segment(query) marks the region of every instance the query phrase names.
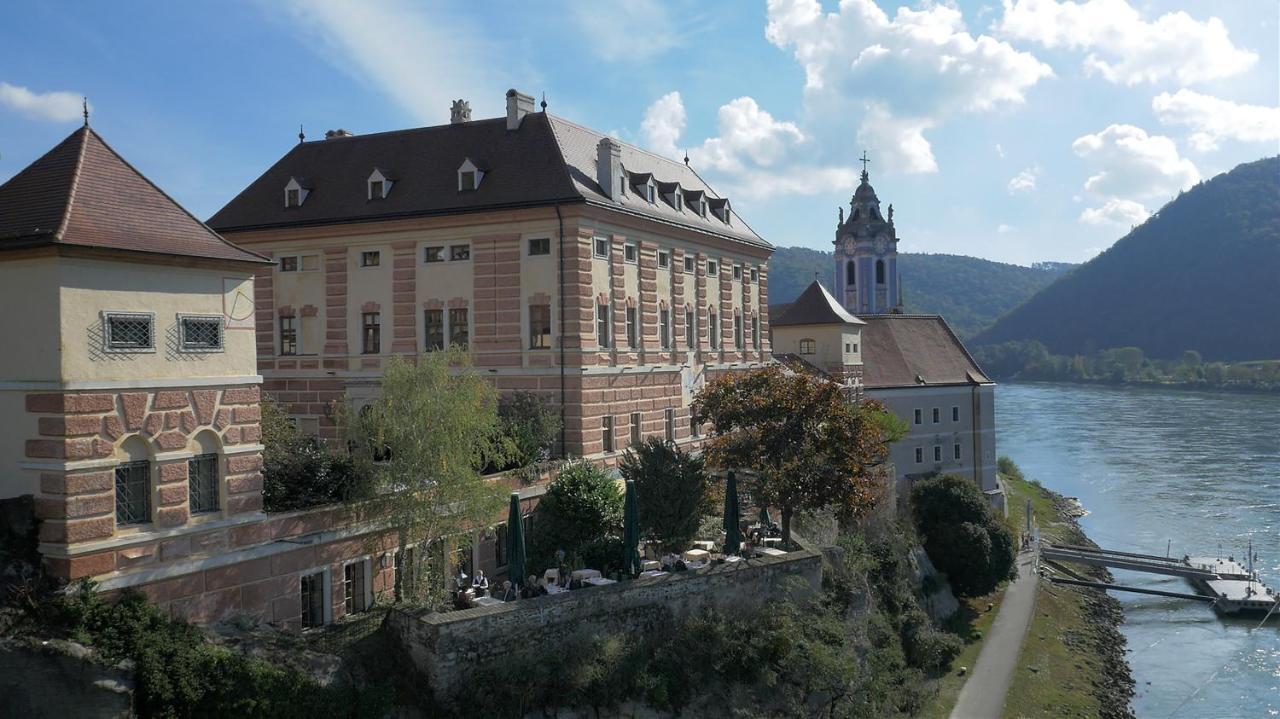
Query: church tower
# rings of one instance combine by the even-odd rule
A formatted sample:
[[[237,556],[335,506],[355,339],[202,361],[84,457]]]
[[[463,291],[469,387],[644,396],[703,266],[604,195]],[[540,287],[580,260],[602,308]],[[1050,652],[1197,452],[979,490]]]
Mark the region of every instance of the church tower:
[[[893,207],[889,205],[887,218],[881,214],[879,199],[870,184],[866,166],[870,161],[863,152],[861,181],[851,200],[850,213],[847,220],[841,207],[834,248],[836,267],[836,294],[845,309],[854,314],[882,314],[901,311],[901,290],[897,267],[897,239],[893,221]]]

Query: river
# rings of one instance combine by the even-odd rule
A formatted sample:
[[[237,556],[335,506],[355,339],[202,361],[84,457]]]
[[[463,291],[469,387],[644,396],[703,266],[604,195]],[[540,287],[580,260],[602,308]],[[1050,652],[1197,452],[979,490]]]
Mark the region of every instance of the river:
[[[1026,475],[1063,494],[1077,497],[1090,513],[1080,521],[1090,538],[1103,547],[1162,555],[1171,539],[1173,556],[1224,553],[1243,558],[1250,538],[1260,559],[1257,569],[1272,589],[1280,589],[1280,396],[1012,382],[997,388],[997,450],[1020,464]],[[1259,619],[1221,618],[1205,603],[1118,592],[1112,593],[1124,606],[1130,665],[1138,688],[1132,705],[1138,717],[1229,718],[1280,716],[1280,611],[1258,630]],[[1186,580],[1114,570],[1118,583],[1187,592]]]

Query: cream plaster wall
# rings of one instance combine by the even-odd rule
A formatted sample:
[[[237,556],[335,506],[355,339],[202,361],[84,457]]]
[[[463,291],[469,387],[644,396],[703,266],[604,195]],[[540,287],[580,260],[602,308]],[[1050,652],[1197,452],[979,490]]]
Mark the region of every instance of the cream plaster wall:
[[[57,379],[62,350],[59,333],[59,288],[61,271],[58,257],[41,257],[6,261],[0,264],[0,300],[6,310],[0,314],[0,332],[12,340],[21,340],[6,348],[3,363],[0,367],[0,381],[48,381]]]
[[[316,249],[299,253],[284,252],[277,255],[277,261],[281,255],[287,256],[294,254],[300,255],[298,272],[280,272],[278,263],[274,272],[273,287],[276,309],[286,306],[293,307],[299,330],[299,355],[316,355],[323,350],[324,342],[326,298],[325,293],[324,261],[322,253]],[[279,352],[279,320],[273,317],[274,333],[274,352]],[[315,317],[303,317],[301,310],[306,304],[318,308]],[[302,270],[303,260],[309,257],[308,263],[314,263],[315,270]]]
[[[97,380],[133,381],[147,379],[246,376],[257,374],[255,339],[251,321],[245,328],[227,327],[224,332],[224,350],[196,353],[179,351],[178,314],[226,315],[224,282],[230,281],[242,297],[253,297],[252,277],[248,272],[219,269],[175,267],[75,258],[59,258],[60,327],[62,348],[60,380],[66,382]],[[154,352],[110,352],[104,350],[103,317],[105,311],[154,312]]]
[[[994,411],[994,385],[969,386],[958,385],[866,390],[866,395],[885,404],[888,409],[908,423],[908,435],[891,446],[891,455],[901,478],[934,472],[957,474],[975,480],[983,491],[996,490],[996,459]],[[933,446],[942,446],[942,459],[938,463],[933,460]],[[915,462],[915,448],[923,449],[922,463]],[[959,421],[952,422],[952,407],[959,407]],[[954,446],[961,444],[961,459],[954,460]],[[933,408],[939,408],[939,423],[932,422]],[[914,424],[914,412],[921,409],[921,424]],[[975,448],[975,408],[977,425]]]
[[[815,355],[801,355],[813,365],[825,370],[835,365],[846,365],[861,364],[860,330],[844,324],[827,324],[823,325],[784,325],[771,327],[774,353],[788,353],[800,355],[800,343],[801,339],[813,339],[815,343]],[[846,342],[850,345],[858,344],[858,351],[845,353],[844,349]]]
[[[25,461],[25,439],[38,436],[37,417],[25,411],[25,391],[0,389],[0,500],[27,494],[37,494],[39,490],[39,472],[21,469],[20,465]]]

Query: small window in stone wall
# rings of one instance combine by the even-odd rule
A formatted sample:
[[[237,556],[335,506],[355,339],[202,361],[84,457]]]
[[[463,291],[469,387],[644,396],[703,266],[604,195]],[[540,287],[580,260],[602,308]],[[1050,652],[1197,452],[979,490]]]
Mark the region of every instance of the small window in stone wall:
[[[366,611],[369,605],[367,586],[368,560],[362,560],[347,564],[344,568],[344,597],[346,613],[353,614]]]
[[[115,468],[116,525],[121,526],[140,524],[150,521],[150,461],[141,460],[122,463]]]
[[[125,313],[107,312],[104,318],[104,339],[107,350],[121,352],[154,350],[154,317],[149,313]]]
[[[320,571],[300,576],[301,624],[304,629],[322,626],[325,624],[326,604],[324,572]]]
[[[223,349],[223,322],[221,317],[213,316],[179,316],[180,347],[183,351],[192,352],[202,352],[217,351]]]
[[[218,455],[215,453],[199,454],[188,461],[189,491],[190,513],[197,514],[215,512],[219,509],[218,462]]]
[[[799,353],[802,355],[812,355],[816,353],[816,341],[810,338],[800,339],[799,346]]]

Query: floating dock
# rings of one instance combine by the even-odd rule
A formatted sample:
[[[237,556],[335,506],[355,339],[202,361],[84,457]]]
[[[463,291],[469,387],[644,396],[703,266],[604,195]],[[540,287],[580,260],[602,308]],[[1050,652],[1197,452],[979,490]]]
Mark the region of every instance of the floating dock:
[[[1271,614],[1280,610],[1280,599],[1273,590],[1260,581],[1256,572],[1229,557],[1190,557],[1174,558],[1080,546],[1044,543],[1039,553],[1045,562],[1074,578],[1047,577],[1053,582],[1065,584],[1211,602],[1216,610],[1226,614],[1253,613]],[[1058,563],[1074,563],[1185,578],[1199,594],[1188,594],[1086,580],[1063,567]]]

